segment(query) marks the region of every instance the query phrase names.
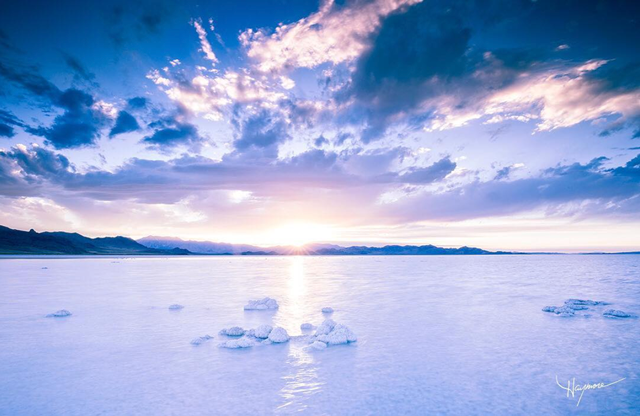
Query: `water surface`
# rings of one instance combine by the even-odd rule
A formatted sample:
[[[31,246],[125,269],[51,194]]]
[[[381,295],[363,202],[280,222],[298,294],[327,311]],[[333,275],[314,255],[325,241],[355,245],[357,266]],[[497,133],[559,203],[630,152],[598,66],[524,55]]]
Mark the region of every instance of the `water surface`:
[[[560,318],[540,311],[544,305],[560,305],[567,297],[610,301],[616,309],[640,313],[640,255],[541,256],[303,257],[44,258],[0,260],[0,415],[124,415],[303,414],[320,415],[412,414],[491,415],[640,414],[640,320],[604,319],[598,309],[589,317]],[[263,323],[284,326],[292,336],[300,333],[301,322],[322,323],[324,306],[334,307],[333,319],[352,328],[359,338],[358,343],[311,352],[298,342],[239,351],[217,348],[220,328],[236,325],[249,329]],[[624,380],[605,389],[585,392],[579,407],[556,383],[556,375],[564,384],[575,377],[578,384]],[[281,308],[276,312],[243,311],[246,300],[266,296],[277,298]],[[45,318],[46,314],[65,308],[74,314],[68,318]],[[194,348],[189,341],[207,333],[216,338]],[[167,306],[177,303],[186,307],[179,311],[169,311]]]

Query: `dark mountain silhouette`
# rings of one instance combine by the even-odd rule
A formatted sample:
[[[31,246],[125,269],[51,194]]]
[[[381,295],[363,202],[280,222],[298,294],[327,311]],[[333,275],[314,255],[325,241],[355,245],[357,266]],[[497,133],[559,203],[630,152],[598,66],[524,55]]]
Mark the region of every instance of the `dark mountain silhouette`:
[[[187,249],[195,254],[216,254],[221,255],[225,254],[248,255],[357,255],[478,255],[501,254],[516,254],[509,252],[492,252],[473,247],[445,248],[429,245],[420,246],[410,245],[403,246],[397,245],[389,245],[382,247],[356,246],[344,247],[332,244],[315,243],[306,245],[302,248],[289,246],[261,247],[246,245],[239,245],[201,241],[185,241],[177,238],[149,236],[136,241],[149,247],[156,248],[163,248],[176,247]]]
[[[444,248],[431,245],[418,246],[408,245],[404,246],[396,245],[389,245],[382,247],[374,247],[360,246],[333,248],[324,248],[316,250],[313,254],[322,255],[478,255],[501,254],[515,254],[511,252],[492,252],[472,247],[448,248]]]
[[[175,247],[170,250],[161,250],[149,248],[129,238],[121,237],[88,238],[77,233],[55,232],[45,232],[39,233],[31,229],[29,232],[11,229],[0,225],[0,254],[25,254],[90,255],[159,255],[166,254],[173,255],[190,254],[187,250],[180,249]]]
[[[489,251],[474,247],[445,248],[432,245],[388,245],[380,247],[360,246],[343,247],[335,244],[317,243],[306,245],[302,247],[284,246],[262,247],[244,244],[217,243],[204,241],[188,241],[177,238],[148,236],[137,241],[123,236],[111,237],[89,238],[77,233],[57,232],[37,232],[32,229],[28,232],[0,226],[0,254],[33,255],[43,254],[72,255],[186,255],[190,254],[209,255],[233,255],[256,256],[279,255],[404,255],[499,255],[522,254],[561,254],[559,253],[528,253],[501,251]],[[584,254],[640,254],[640,252],[606,253],[581,253]]]
[[[217,242],[183,240],[178,238],[168,237],[149,236],[137,240],[137,242],[151,248],[160,249],[168,249],[176,247],[188,250],[193,253],[202,254],[231,255],[229,254],[252,255],[258,253],[264,255],[279,255],[300,254],[300,247],[286,246],[262,247],[245,244],[233,244]],[[342,247],[330,244],[313,243],[305,246],[305,254],[311,254],[320,249],[332,248],[341,249]]]

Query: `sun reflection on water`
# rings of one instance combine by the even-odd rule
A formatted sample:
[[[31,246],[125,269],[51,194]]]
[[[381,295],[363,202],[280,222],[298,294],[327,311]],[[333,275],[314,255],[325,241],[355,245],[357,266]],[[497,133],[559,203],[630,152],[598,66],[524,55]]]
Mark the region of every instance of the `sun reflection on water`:
[[[317,369],[315,364],[313,355],[306,350],[306,344],[293,338],[289,345],[289,353],[287,361],[288,373],[282,377],[285,384],[279,392],[284,402],[278,407],[278,411],[302,411],[308,407],[305,403],[307,399],[322,389],[322,383],[318,381]],[[305,273],[305,258],[301,256],[291,256],[290,261],[288,287],[287,312],[282,323],[294,336],[300,332],[300,324],[304,322],[307,285]]]

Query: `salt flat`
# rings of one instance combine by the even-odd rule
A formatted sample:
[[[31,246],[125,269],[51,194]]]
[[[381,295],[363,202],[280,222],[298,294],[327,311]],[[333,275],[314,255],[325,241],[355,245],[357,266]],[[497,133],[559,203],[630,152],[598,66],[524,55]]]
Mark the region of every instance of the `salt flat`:
[[[535,256],[309,257],[36,258],[0,259],[0,415],[135,415],[286,414],[412,414],[491,415],[640,414],[640,319],[610,319],[596,313],[562,317],[541,311],[545,305],[555,305],[572,298],[606,300],[612,309],[640,313],[640,255],[543,255]],[[261,324],[284,328],[293,339],[286,343],[242,349],[219,348],[221,328],[258,328]],[[327,318],[324,307],[334,308],[330,318],[357,332],[357,342],[315,350],[299,339],[303,322],[318,326]],[[564,385],[575,376],[577,384],[622,381],[605,389],[584,392],[580,405],[556,384],[556,375]],[[248,299],[276,298],[280,308],[269,310],[243,310]],[[68,309],[70,316],[46,318],[46,314]],[[192,340],[213,336],[193,345]],[[169,309],[169,305],[182,305],[183,309]]]

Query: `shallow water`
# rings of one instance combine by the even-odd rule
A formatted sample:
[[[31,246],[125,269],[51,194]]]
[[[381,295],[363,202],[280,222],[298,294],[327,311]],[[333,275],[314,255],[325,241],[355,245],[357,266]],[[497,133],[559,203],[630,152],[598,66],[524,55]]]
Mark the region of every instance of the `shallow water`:
[[[0,415],[165,415],[276,414],[302,413],[316,415],[417,414],[490,415],[640,414],[640,319],[604,319],[599,308],[589,317],[562,318],[540,311],[544,305],[561,305],[567,297],[611,301],[611,307],[640,314],[640,256],[630,255],[528,256],[318,257],[233,257],[0,259]],[[292,336],[300,333],[301,322],[322,323],[324,305],[336,309],[331,318],[352,328],[359,338],[356,344],[330,347],[323,351],[308,351],[302,343],[254,347],[248,350],[218,349],[220,328],[236,325],[251,329],[262,323],[284,326]],[[563,384],[575,377],[577,384],[622,381],[603,389],[586,391],[579,404],[556,384],[556,375]],[[242,310],[247,300],[266,296],[278,299],[281,308],[276,312]],[[67,318],[45,318],[46,314],[65,308],[74,314]],[[216,338],[196,347],[189,344],[191,340],[208,333]],[[167,306],[178,303],[186,308],[171,312]]]

